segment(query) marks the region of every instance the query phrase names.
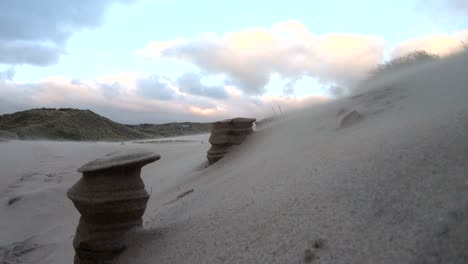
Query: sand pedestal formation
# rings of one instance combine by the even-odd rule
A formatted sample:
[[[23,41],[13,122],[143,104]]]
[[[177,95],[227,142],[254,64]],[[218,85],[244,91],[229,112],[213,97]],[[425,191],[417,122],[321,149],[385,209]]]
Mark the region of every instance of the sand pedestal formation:
[[[252,118],[234,118],[220,121],[213,123],[211,134],[209,141],[212,145],[207,154],[207,158],[210,165],[214,163],[223,157],[228,151],[231,146],[236,145],[240,145],[252,131],[252,126],[256,119]]]
[[[142,217],[146,208],[149,195],[144,188],[144,184],[140,176],[141,168],[145,165],[160,159],[159,155],[151,152],[141,151],[128,151],[124,152],[117,152],[109,154],[103,158],[91,162],[78,169],[84,176],[68,190],[67,195],[72,201],[81,215],[73,243],[75,251],[74,264],[84,264],[111,263],[119,253],[125,249],[126,245],[123,238],[128,231],[142,225]]]

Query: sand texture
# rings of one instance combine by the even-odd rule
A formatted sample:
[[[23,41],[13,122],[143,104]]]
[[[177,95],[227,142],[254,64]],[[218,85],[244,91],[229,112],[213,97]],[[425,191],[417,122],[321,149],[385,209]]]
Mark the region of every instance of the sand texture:
[[[81,177],[76,169],[88,162],[111,152],[139,147],[160,154],[162,159],[143,168],[142,177],[150,196],[143,220],[143,229],[128,238],[130,247],[117,259],[119,263],[370,263],[468,263],[468,53],[383,76],[360,87],[353,96],[292,113],[270,126],[253,132],[242,145],[234,147],[220,160],[207,168],[206,152],[210,147],[208,134],[176,138],[163,144],[78,143],[35,141],[9,141],[0,143],[0,263],[71,263],[73,258],[72,240],[80,216],[65,196],[66,190]]]

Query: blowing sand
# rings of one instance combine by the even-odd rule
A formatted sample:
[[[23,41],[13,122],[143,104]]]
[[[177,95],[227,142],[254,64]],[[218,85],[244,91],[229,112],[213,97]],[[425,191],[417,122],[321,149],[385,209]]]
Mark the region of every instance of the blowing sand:
[[[105,143],[27,142],[13,141],[0,143],[0,263],[71,263],[73,254],[71,243],[79,215],[65,195],[66,190],[80,177],[76,169],[85,163],[112,151],[128,148],[146,148],[162,155],[161,160],[145,167],[142,172],[146,187],[151,194],[144,220],[144,228],[130,238],[130,247],[121,256],[118,263],[468,263],[468,53],[376,79],[351,97],[318,106],[296,113],[270,127],[256,132],[242,145],[214,165],[206,168],[207,135],[176,138],[163,144]]]

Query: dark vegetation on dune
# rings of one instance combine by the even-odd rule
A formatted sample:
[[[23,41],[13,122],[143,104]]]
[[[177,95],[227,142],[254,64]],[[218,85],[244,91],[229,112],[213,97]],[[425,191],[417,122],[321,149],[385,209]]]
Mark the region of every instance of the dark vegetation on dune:
[[[139,139],[200,133],[207,132],[211,129],[211,123],[179,123],[157,124],[126,125],[117,123],[107,118],[101,116],[89,110],[83,110],[68,108],[42,108],[23,111],[10,114],[0,115],[0,138],[12,139],[16,138],[23,139],[73,140],[80,141],[91,141],[104,140],[113,141]]]
[[[383,73],[385,73],[397,70],[401,70],[414,65],[434,61],[440,59],[440,56],[428,52],[423,50],[417,50],[419,51],[414,51],[406,55],[402,56],[396,57],[379,65],[370,73],[371,77],[379,76]]]
[[[441,58],[439,55],[428,52],[424,50],[416,50],[408,54],[392,58],[391,60],[386,61],[383,63],[378,65],[375,69],[370,72],[369,76],[371,79],[379,76],[386,73],[398,70],[404,70],[411,66],[424,63],[435,61]],[[462,49],[460,52],[464,51],[468,51],[468,37],[461,42]],[[457,51],[454,55],[458,53]]]
[[[210,132],[212,123],[183,122],[173,122],[175,123],[155,124],[147,124],[147,123],[136,125],[125,125],[128,127],[142,133],[164,137],[177,136],[191,134],[205,133]]]

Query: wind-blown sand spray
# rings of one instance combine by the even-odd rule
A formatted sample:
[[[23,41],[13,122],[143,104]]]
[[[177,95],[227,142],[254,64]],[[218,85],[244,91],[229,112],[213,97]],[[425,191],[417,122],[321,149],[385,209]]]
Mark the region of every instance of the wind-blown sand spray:
[[[207,144],[197,142],[154,144],[138,144],[141,148],[164,154],[165,159],[149,165],[142,172],[145,184],[152,193],[144,218],[144,229],[136,234],[126,250],[119,256],[117,263],[125,264],[184,263],[384,263],[437,263],[466,264],[468,259],[468,89],[467,84],[468,52],[383,76],[364,84],[352,96],[294,113],[249,136],[248,143],[236,147],[216,165],[205,168]],[[132,144],[101,143],[33,142],[12,141],[0,143],[0,184],[2,188],[0,210],[0,252],[5,252],[10,263],[58,264],[69,263],[74,253],[71,242],[78,216],[71,203],[64,196],[66,189],[80,178],[75,169],[89,160],[89,156],[98,157],[115,150],[134,148]],[[18,180],[26,173],[56,174],[64,178],[58,183],[36,176],[26,181]],[[8,206],[8,197],[21,196],[20,200]],[[198,138],[176,138],[207,141],[208,135]]]
[[[89,264],[112,263],[112,260],[126,248],[124,237],[129,230],[142,225],[142,217],[145,211],[149,195],[144,188],[144,184],[140,176],[141,168],[150,163],[160,159],[160,156],[154,153],[145,151],[128,151],[112,153],[103,158],[92,161],[77,170],[84,175],[76,184],[69,189],[67,196],[71,199],[81,215],[80,220],[73,243],[75,250],[75,264]]]

